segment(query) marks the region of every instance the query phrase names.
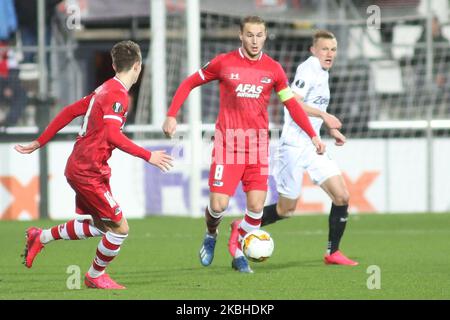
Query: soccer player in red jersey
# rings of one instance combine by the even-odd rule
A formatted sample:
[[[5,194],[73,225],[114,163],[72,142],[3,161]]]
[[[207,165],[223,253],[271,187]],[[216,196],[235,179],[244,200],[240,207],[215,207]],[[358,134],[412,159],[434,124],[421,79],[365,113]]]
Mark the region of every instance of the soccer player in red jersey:
[[[328,220],[329,227],[327,249],[324,259],[325,264],[356,266],[358,262],[348,258],[339,250],[340,242],[346,228],[348,216],[349,192],[337,163],[327,154],[318,155],[310,145],[308,136],[286,114],[277,158],[274,162],[274,175],[279,196],[277,203],[269,205],[264,207],[261,226],[266,226],[292,215],[295,210],[302,191],[303,177],[306,171],[313,182],[322,188],[332,200],[332,204]],[[346,142],[346,138],[339,130],[342,124],[337,118],[327,112],[330,97],[329,80],[329,72],[335,61],[338,46],[336,37],[328,30],[319,30],[314,33],[310,50],[312,55],[299,65],[291,87],[296,97],[310,117],[314,130],[319,134],[323,122],[328,127],[330,136],[335,139],[336,146],[343,146]],[[232,223],[232,228],[228,244],[231,253],[239,246],[239,237],[238,226],[240,222],[237,220]]]
[[[220,100],[219,113],[216,125],[214,145],[209,180],[210,200],[205,212],[207,231],[199,254],[202,265],[207,266],[211,264],[213,259],[218,227],[231,197],[234,193],[239,182],[242,181],[243,189],[246,194],[247,209],[239,230],[241,238],[249,231],[259,228],[267,192],[268,170],[268,114],[267,110],[272,90],[276,91],[280,99],[287,108],[295,122],[309,135],[318,153],[324,153],[325,146],[314,131],[306,114],[296,100],[288,84],[287,77],[280,64],[262,52],[267,35],[265,22],[258,16],[250,16],[242,19],[239,35],[242,45],[239,49],[217,56],[195,73],[184,80],[176,91],[163,126],[163,130],[167,136],[172,137],[176,130],[176,114],[193,88],[218,79],[220,88]],[[233,256],[232,267],[241,272],[252,273],[247,260],[239,248]]]
[[[31,268],[35,257],[47,243],[58,239],[73,240],[85,239],[89,237],[102,237],[97,249],[95,257],[89,270],[85,276],[86,287],[102,289],[124,289],[125,287],[112,280],[105,271],[106,266],[118,255],[121,246],[127,237],[129,230],[128,224],[119,205],[112,196],[109,182],[111,170],[107,162],[115,148],[140,158],[164,171],[169,170],[172,165],[172,158],[163,151],[149,151],[135,144],[122,133],[128,110],[128,91],[137,80],[141,71],[142,59],[139,46],[131,41],[121,41],[112,47],[111,54],[115,76],[105,82],[92,93],[78,101],[62,109],[38,138],[27,145],[18,145],[14,147],[19,153],[28,154],[42,147],[52,139],[56,133],[78,116],[84,116],[84,120],[72,152],[67,162],[65,173],[68,182],[76,194],[76,213],[92,215],[93,220],[71,220],[63,224],[44,230],[34,227],[29,228],[26,233],[27,239],[24,257],[26,267]]]

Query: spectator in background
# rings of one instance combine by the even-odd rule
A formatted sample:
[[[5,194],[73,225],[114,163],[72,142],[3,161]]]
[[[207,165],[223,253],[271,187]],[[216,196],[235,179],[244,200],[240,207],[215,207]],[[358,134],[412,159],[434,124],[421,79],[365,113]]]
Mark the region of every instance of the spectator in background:
[[[433,67],[432,69],[434,80],[433,84],[435,88],[443,88],[447,81],[447,67],[450,61],[450,56],[448,53],[449,49],[449,41],[442,35],[441,26],[438,18],[435,15],[432,20],[432,30],[433,52]],[[426,43],[426,27],[425,27],[422,34],[417,43],[414,54],[413,65],[417,65],[419,69],[417,73],[423,77],[419,81],[421,85],[425,85],[427,48]]]
[[[17,18],[15,8],[12,0],[2,0],[0,3],[0,40],[7,40],[13,32],[15,32],[17,28]]]
[[[37,28],[37,12],[38,0],[29,1],[31,0],[15,0],[15,5],[18,18],[18,24],[21,35],[23,46],[37,46],[38,35]],[[50,44],[51,32],[51,22],[55,12],[55,6],[63,0],[45,0],[46,7],[45,10],[46,39],[45,41],[48,46]],[[35,61],[36,63],[35,52],[24,52],[24,62],[30,63]]]
[[[427,43],[426,45],[427,32],[426,25],[421,36],[416,45],[412,62],[415,67],[415,72],[417,76],[416,83],[417,89],[415,95],[417,104],[427,106],[433,108],[433,117],[448,114],[448,103],[450,103],[450,95],[448,91],[450,84],[448,73],[450,64],[450,58],[449,49],[450,51],[449,41],[443,36],[440,22],[437,16],[434,16],[432,20],[432,26],[431,28],[433,48],[432,70],[432,82],[427,81]]]
[[[19,78],[19,73],[18,64],[15,58],[15,55],[9,46],[7,42],[0,42],[0,103],[9,106],[9,111],[4,121],[0,125],[5,126],[13,126],[17,123],[25,108],[28,102],[27,93],[23,87]]]

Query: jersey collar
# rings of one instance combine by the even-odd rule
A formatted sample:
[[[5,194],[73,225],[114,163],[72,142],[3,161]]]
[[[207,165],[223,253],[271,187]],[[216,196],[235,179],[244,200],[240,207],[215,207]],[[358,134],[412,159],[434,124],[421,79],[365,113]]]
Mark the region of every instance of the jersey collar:
[[[128,93],[128,90],[124,83],[118,78],[115,76],[114,75],[113,79],[119,82],[124,88]]]
[[[257,60],[252,60],[246,57],[243,52],[242,49],[243,51],[242,47],[239,47],[238,52],[239,50],[239,56],[240,54],[241,58],[246,59],[250,61],[257,61],[261,60],[261,59],[263,55],[263,51],[261,50],[260,54]]]
[[[320,72],[328,73],[329,71],[330,70],[323,69],[318,58],[314,56],[310,56],[309,60],[310,59],[311,60],[314,67],[314,68]]]

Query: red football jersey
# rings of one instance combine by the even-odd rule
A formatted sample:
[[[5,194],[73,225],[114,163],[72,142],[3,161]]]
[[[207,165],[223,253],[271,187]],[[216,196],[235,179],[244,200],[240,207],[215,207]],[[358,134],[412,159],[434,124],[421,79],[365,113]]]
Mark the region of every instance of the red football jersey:
[[[215,80],[219,80],[220,92],[220,102],[218,118],[215,127],[223,133],[226,133],[226,129],[268,129],[268,115],[267,108],[269,104],[271,93],[274,88],[277,93],[288,86],[288,80],[280,64],[264,53],[261,54],[258,60],[251,60],[244,56],[241,47],[239,49],[228,53],[217,56],[201,69],[199,71],[200,75],[205,82]]]
[[[228,53],[219,55],[181,83],[175,94],[167,114],[170,117],[176,117],[178,111],[193,88],[213,80],[219,80],[220,98],[219,114],[217,119],[214,145],[215,157],[223,159],[224,154],[233,156],[233,152],[246,153],[249,157],[248,161],[252,162],[251,158],[258,157],[267,164],[268,134],[268,114],[267,110],[272,90],[274,89],[296,123],[312,138],[316,135],[309,121],[307,114],[296,100],[288,85],[287,76],[279,63],[263,53],[255,60],[248,59],[244,54],[241,47],[239,49]]]
[[[263,149],[267,149],[268,133],[268,107],[272,90],[279,92],[288,87],[288,81],[285,73],[280,64],[262,52],[257,60],[250,60],[242,53],[242,47],[231,52],[219,55],[205,65],[196,73],[183,82],[175,95],[167,115],[175,117],[179,109],[192,88],[214,80],[219,80],[220,98],[219,113],[216,123],[215,146],[216,150],[220,145],[225,146],[227,152],[233,151],[246,152],[255,150],[256,144]]]
[[[106,161],[110,158],[115,146],[108,142],[105,126],[105,121],[112,121],[120,123],[121,128],[125,124],[128,108],[128,92],[126,87],[117,77],[110,79],[97,88],[90,97],[89,105],[84,117],[83,123],[72,152],[68,160],[65,173],[68,178],[99,177],[99,176],[110,177],[111,170]]]
[[[110,177],[110,169],[106,161],[110,158],[113,149],[117,147],[121,150],[134,156],[139,157],[146,161],[150,160],[151,152],[135,144],[122,133],[122,128],[125,122],[128,108],[128,96],[126,87],[118,78],[114,77],[104,83],[91,94],[70,105],[63,108],[50,123],[44,131],[37,139],[41,148],[50,141],[56,133],[78,116],[84,116],[84,120],[71,155],[68,160],[66,168],[66,177],[81,182],[88,182],[88,177]]]
[[[151,156],[151,152],[135,144],[122,133],[122,128],[125,122],[128,106],[128,97],[126,88],[117,77],[107,81],[91,94],[62,109],[37,139],[41,147],[48,143],[56,134],[60,130],[77,117],[84,116],[84,120],[75,145],[66,167],[66,177],[73,179],[81,178],[78,182],[87,181],[82,177],[110,177],[110,169],[106,162],[111,157],[112,150],[116,147],[125,152],[149,162]]]

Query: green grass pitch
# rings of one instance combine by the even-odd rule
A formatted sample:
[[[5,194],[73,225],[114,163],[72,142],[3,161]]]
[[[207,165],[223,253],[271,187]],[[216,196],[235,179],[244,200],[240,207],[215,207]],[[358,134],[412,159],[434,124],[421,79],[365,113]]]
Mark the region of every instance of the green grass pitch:
[[[57,241],[50,244],[39,254],[32,269],[27,269],[21,264],[25,229],[29,226],[51,227],[59,222],[45,220],[30,222],[0,221],[0,299],[162,299],[166,300],[239,299],[410,299],[450,299],[450,256],[449,252],[450,228],[450,214],[406,214],[402,215],[351,215],[341,247],[346,254],[360,262],[358,267],[328,266],[323,264],[322,259],[327,239],[327,216],[306,216],[290,218],[265,228],[273,237],[275,244],[274,254],[267,262],[251,264],[255,274],[241,274],[231,269],[231,261],[226,247],[231,219],[227,218],[222,222],[213,265],[202,268],[197,257],[205,229],[203,219],[156,217],[129,221],[131,231],[119,255],[107,269],[115,280],[128,287],[123,292],[86,289],[81,278],[81,289],[68,289],[67,282],[70,276],[73,283],[75,273],[67,273],[69,266],[79,267],[83,276],[92,261],[99,238],[80,241]],[[367,282],[373,274],[368,272],[368,267],[379,266],[381,289],[368,289]]]

